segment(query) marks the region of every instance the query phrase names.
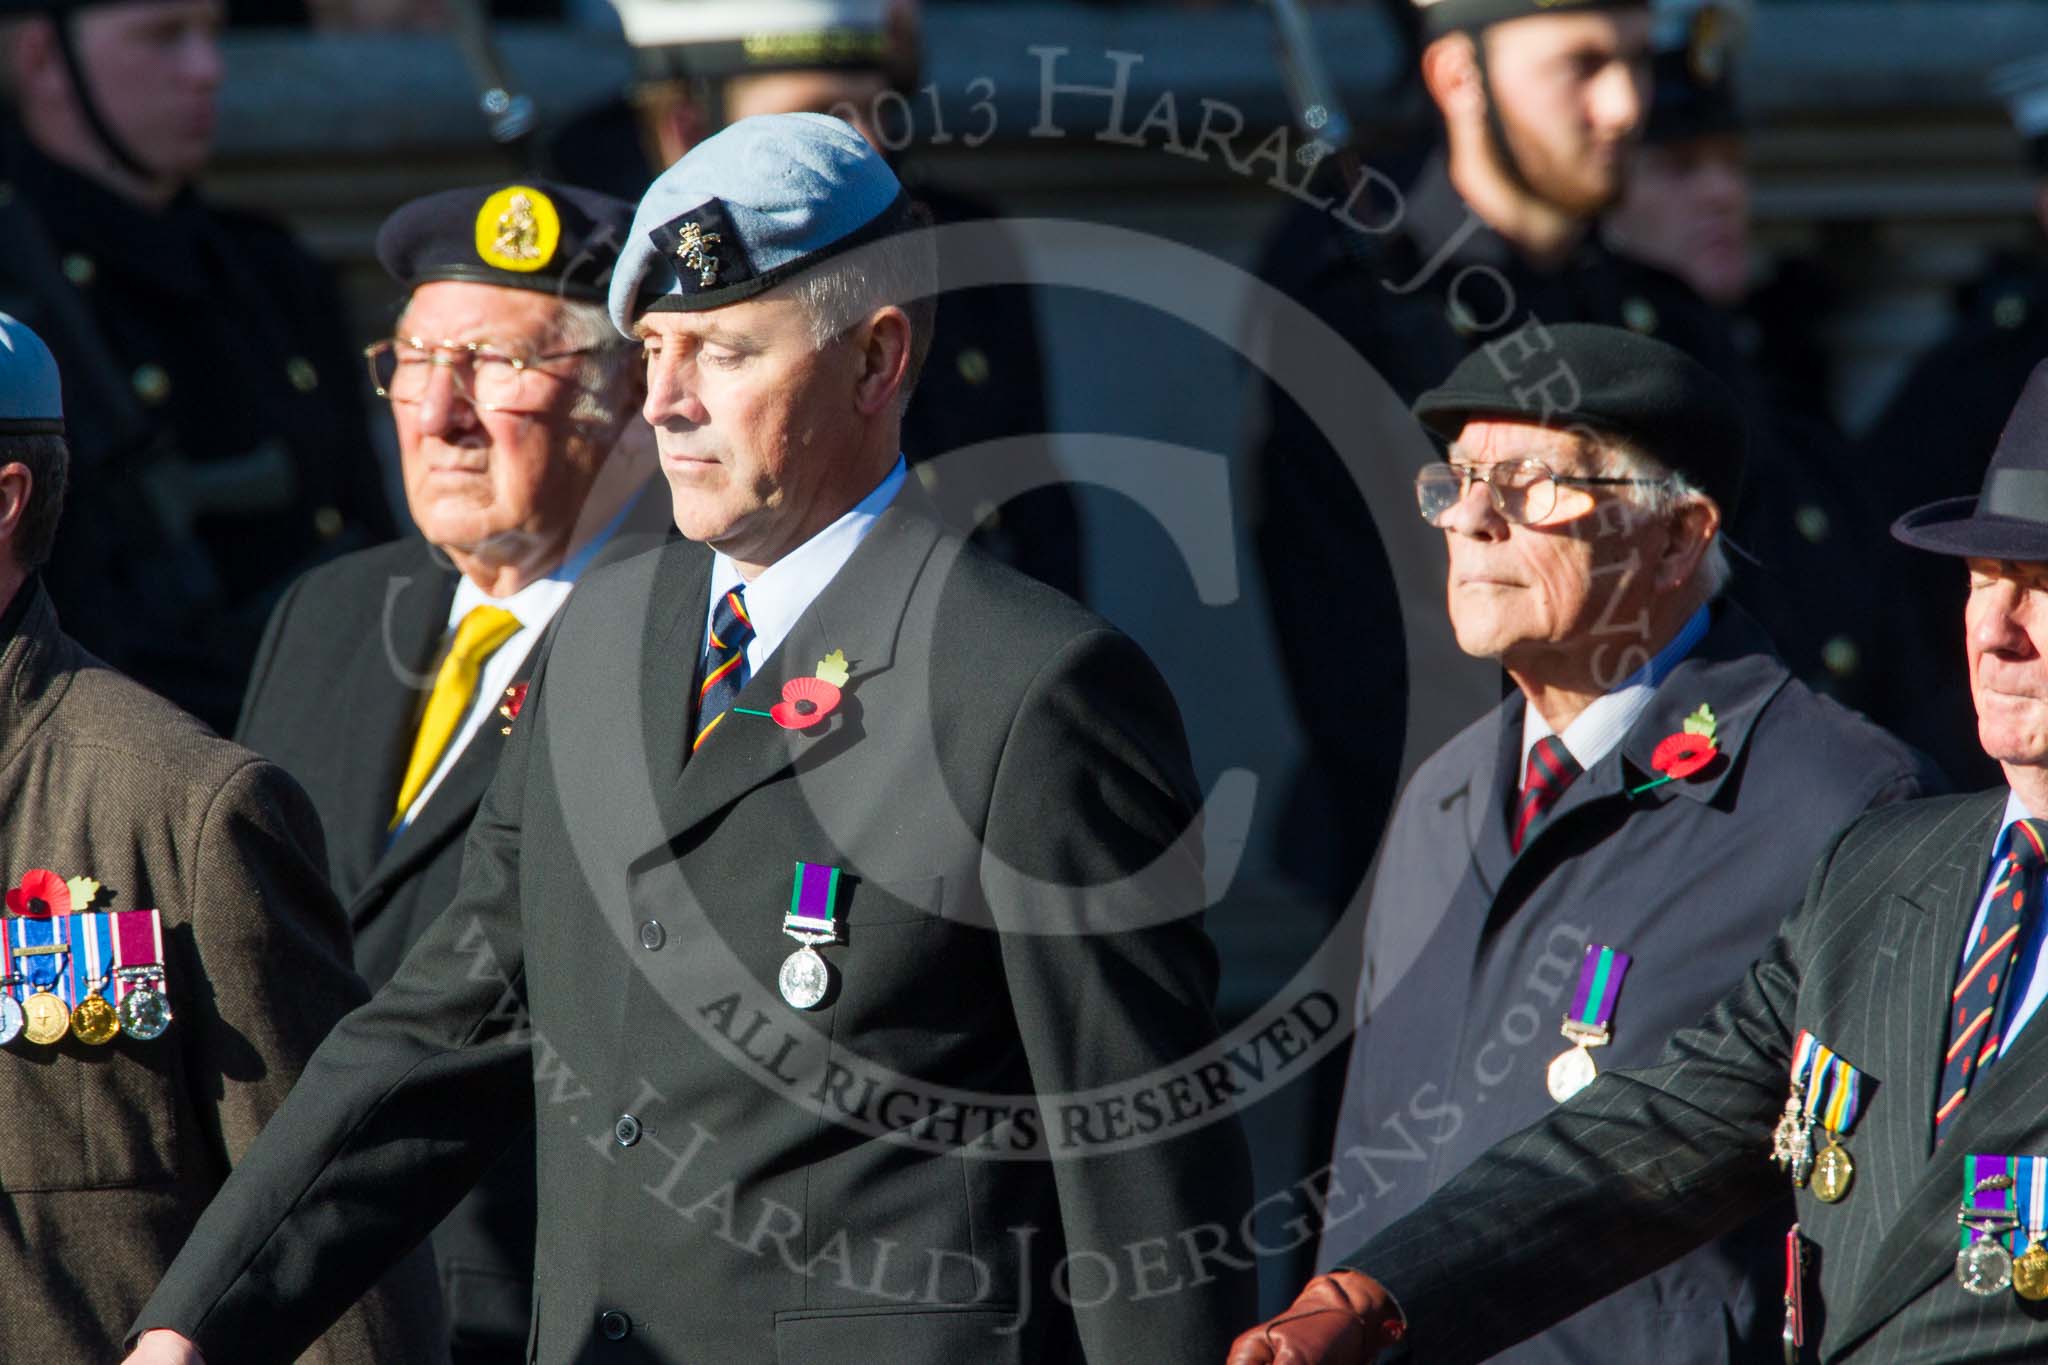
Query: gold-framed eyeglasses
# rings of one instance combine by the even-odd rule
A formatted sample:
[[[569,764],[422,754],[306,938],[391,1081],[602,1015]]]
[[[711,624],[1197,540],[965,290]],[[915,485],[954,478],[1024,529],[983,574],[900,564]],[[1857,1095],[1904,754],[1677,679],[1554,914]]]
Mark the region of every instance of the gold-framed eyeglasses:
[[[447,369],[459,394],[479,410],[516,413],[545,411],[569,377],[540,367],[546,362],[626,349],[625,344],[601,344],[530,355],[516,354],[487,342],[455,342],[393,337],[370,344],[363,352],[376,394],[395,403],[415,404],[424,397],[436,369]]]
[[[1539,460],[1521,459],[1483,465],[1434,461],[1421,467],[1414,478],[1420,516],[1430,525],[1441,527],[1449,513],[1461,502],[1474,482],[1485,484],[1494,508],[1507,521],[1524,525],[1541,523],[1556,510],[1559,487],[1652,486],[1666,482],[1662,479],[1600,476],[1559,475]]]

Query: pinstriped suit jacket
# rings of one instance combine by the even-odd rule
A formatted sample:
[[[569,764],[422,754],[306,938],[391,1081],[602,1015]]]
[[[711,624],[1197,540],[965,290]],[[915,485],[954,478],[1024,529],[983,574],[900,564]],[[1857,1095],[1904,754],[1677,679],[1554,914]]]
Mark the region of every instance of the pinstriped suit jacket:
[[[2048,1027],[2032,1026],[1974,1086],[1939,1153],[1932,1151],[1932,1115],[1954,968],[1982,887],[2006,794],[2004,790],[1883,807],[1849,827],[1817,867],[1803,905],[1740,985],[1697,1026],[1676,1035],[1656,1067],[1606,1073],[1572,1101],[1493,1149],[1424,1204],[1343,1261],[1386,1283],[1408,1317],[1415,1355],[1434,1363],[1483,1358],[1738,1224],[1784,1186],[1785,1177],[1769,1159],[1771,1131],[1786,1099],[1792,1040],[1805,1027],[1865,1073],[1869,1094],[1848,1146],[1857,1163],[1853,1188],[1836,1206],[1798,1195],[1800,1224],[1818,1252],[1818,1307],[1809,1295],[1809,1354],[1830,1362],[2012,1362],[2048,1359],[2048,1305],[1967,1294],[1952,1279],[1966,1153],[2048,1154]]]

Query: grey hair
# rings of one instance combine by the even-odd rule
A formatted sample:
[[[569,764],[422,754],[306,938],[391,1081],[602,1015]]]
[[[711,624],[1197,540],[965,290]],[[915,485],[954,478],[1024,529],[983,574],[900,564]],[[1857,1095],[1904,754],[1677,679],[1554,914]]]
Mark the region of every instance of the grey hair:
[[[905,311],[911,327],[911,347],[904,384],[898,396],[898,413],[907,408],[931,345],[936,307],[936,256],[930,235],[918,229],[894,234],[835,258],[788,283],[789,295],[805,314],[815,348],[821,350],[878,309],[894,305]]]
[[[561,298],[556,315],[543,335],[542,351],[587,350],[592,353],[580,356],[572,377],[578,391],[567,416],[571,422],[610,426],[618,421],[622,404],[629,398],[621,379],[628,368],[623,362],[635,347],[617,331],[604,304]]]
[[[1601,459],[1600,468],[1604,476],[1651,480],[1615,490],[1647,518],[1664,518],[1691,502],[1712,503],[1721,513],[1720,526],[1707,546],[1701,560],[1697,578],[1705,600],[1717,599],[1725,590],[1733,574],[1724,539],[1728,513],[1710,495],[1680,473],[1673,471],[1637,444],[1618,437],[1603,434],[1590,438]]]

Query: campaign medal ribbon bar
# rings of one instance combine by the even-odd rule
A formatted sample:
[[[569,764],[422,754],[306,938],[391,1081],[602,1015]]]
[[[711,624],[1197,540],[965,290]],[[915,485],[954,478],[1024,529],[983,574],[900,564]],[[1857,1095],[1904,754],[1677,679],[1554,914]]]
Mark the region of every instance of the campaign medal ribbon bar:
[[[1611,1042],[1610,1024],[1618,994],[1632,957],[1605,945],[1589,944],[1585,948],[1579,981],[1570,1012],[1563,1019],[1560,1032],[1575,1045],[1552,1060],[1547,1073],[1548,1091],[1555,1101],[1563,1103],[1591,1083],[1598,1071],[1589,1049]]]
[[[836,911],[841,875],[836,867],[796,862],[790,908],[784,919],[784,932],[804,945],[782,962],[777,981],[783,998],[794,1008],[811,1009],[821,1004],[831,988],[831,969],[815,947],[839,942]]]
[[[115,1010],[102,993],[113,973],[113,946],[106,914],[88,912],[72,915],[74,950],[70,965],[71,998],[75,1001],[70,1018],[71,1031],[84,1043],[97,1047],[111,1042],[120,1032]]]
[[[69,954],[69,918],[45,918],[18,916],[7,922],[15,960],[30,992],[22,1005],[25,1018],[23,1034],[32,1044],[45,1045],[57,1043],[69,1030],[70,1010],[57,993],[62,989],[65,961]]]
[[[22,1033],[26,1020],[22,1007],[16,995],[20,980],[15,971],[9,937],[0,926],[0,1046],[10,1044]]]
[[[1798,1113],[1787,1112],[1796,1130],[1788,1135],[1793,1155],[1811,1165],[1793,1168],[1794,1185],[1801,1185],[1810,1170],[1812,1191],[1822,1202],[1836,1203],[1847,1195],[1854,1176],[1854,1164],[1842,1140],[1850,1133],[1859,1115],[1864,1090],[1861,1073],[1806,1030],[1801,1030],[1796,1042],[1791,1077]],[[1817,1127],[1827,1135],[1827,1146],[1814,1156],[1811,1133]]]
[[[2013,1257],[2007,1243],[2020,1222],[2012,1207],[2016,1180],[2007,1157],[1970,1154],[1964,1163],[1965,1193],[1957,1218],[1962,1228],[1955,1278],[1967,1292],[1984,1297],[1996,1296],[2012,1284]]]
[[[166,991],[161,911],[149,909],[114,913],[114,979],[117,1017],[122,1031],[137,1041],[151,1041],[163,1035],[173,1018]]]

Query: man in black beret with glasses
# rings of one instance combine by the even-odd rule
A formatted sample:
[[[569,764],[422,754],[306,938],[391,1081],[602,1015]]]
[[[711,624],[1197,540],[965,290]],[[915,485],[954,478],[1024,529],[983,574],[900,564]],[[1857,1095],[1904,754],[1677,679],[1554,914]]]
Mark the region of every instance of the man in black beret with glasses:
[[[368,379],[391,404],[408,507],[419,535],[338,559],[295,582],[274,615],[255,665],[236,738],[292,771],[312,796],[327,834],[330,878],[352,921],[356,969],[377,989],[454,895],[467,830],[490,783],[546,628],[587,570],[663,543],[672,530],[668,496],[657,487],[652,432],[640,415],[641,372],[632,348],[611,326],[602,303],[634,206],[594,191],[537,180],[441,191],[401,206],[378,233],[378,258],[409,295],[391,336],[367,348]],[[535,1211],[533,1142],[521,1138],[434,1234],[454,1365],[523,1361],[529,1323]]]
[[[1743,481],[1745,433],[1737,404],[1720,380],[1672,346],[1618,328],[1559,324],[1519,346],[1478,351],[1415,403],[1416,414],[1450,449],[1416,476],[1420,512],[1447,539],[1449,613],[1461,649],[1500,662],[1515,686],[1502,702],[1424,762],[1402,795],[1385,838],[1369,916],[1360,1018],[1321,1216],[1325,1265],[1419,1208],[1500,1140],[1551,1112],[1612,1068],[1647,1065],[1737,983],[1799,897],[1814,862],[1841,828],[1870,808],[1919,795],[1934,779],[1911,750],[1793,678],[1752,619],[1718,596],[1728,574],[1719,531]],[[1519,1361],[1776,1359],[1778,1267],[1791,1208],[1775,1185],[1669,1266],[1653,1260],[1610,1282],[1528,1325],[1550,1329],[1502,1357]],[[1475,1273],[1473,1325],[1443,1326],[1410,1310],[1417,1348],[1430,1360],[1479,1358],[1529,1333],[1476,1332],[1495,1287]],[[1295,1361],[1255,1331],[1233,1361]],[[1272,1343],[1340,1322],[1320,1314],[1272,1329]],[[1509,1225],[1520,1207],[1505,1200],[1492,1212]],[[1398,1256],[1362,1263],[1407,1269]]]

